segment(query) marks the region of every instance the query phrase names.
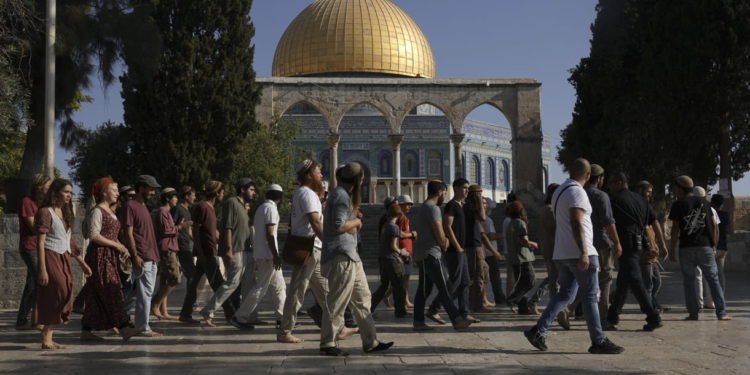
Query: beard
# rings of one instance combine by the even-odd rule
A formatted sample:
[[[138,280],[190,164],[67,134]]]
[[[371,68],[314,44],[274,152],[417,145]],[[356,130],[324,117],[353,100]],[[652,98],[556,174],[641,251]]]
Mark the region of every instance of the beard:
[[[437,206],[442,206],[444,202],[444,196],[439,196],[437,202]]]
[[[325,190],[324,185],[322,180],[317,180],[319,179],[311,178],[309,188],[315,192],[319,197],[323,197],[325,193]]]

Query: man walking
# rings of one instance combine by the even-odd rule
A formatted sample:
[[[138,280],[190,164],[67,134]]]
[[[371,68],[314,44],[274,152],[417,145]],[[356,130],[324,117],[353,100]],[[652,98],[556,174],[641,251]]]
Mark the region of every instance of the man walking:
[[[190,213],[190,207],[194,204],[196,197],[194,189],[189,186],[183,186],[178,193],[179,203],[171,210],[171,214],[176,225],[182,226],[178,233],[178,242],[179,252],[177,253],[181,268],[186,280],[186,285],[189,285],[195,273],[195,263],[193,257],[193,250],[192,217]]]
[[[206,185],[205,195],[206,199],[198,204],[193,214],[194,254],[198,257],[194,276],[187,287],[185,298],[180,316],[180,321],[192,323],[199,322],[192,318],[192,310],[197,297],[197,288],[202,276],[206,276],[212,289],[216,291],[223,283],[224,279],[220,271],[217,246],[218,238],[217,219],[214,206],[223,200],[224,192],[224,184],[218,181],[211,181]],[[234,306],[226,300],[222,306],[224,310],[226,320],[230,321],[234,313]]]
[[[700,267],[708,283],[715,306],[715,312],[718,320],[723,321],[732,320],[727,313],[723,290],[718,279],[718,271],[715,259],[715,250],[716,242],[713,236],[715,222],[710,207],[704,199],[693,196],[693,189],[694,185],[691,177],[682,175],[676,178],[673,184],[678,199],[672,206],[668,219],[672,220],[670,257],[674,261],[679,242],[679,260],[681,267],[685,299],[689,315],[685,320],[699,320],[699,308],[695,287],[695,267]]]
[[[139,175],[136,182],[136,194],[134,199],[127,202],[124,209],[124,219],[126,243],[133,262],[133,278],[135,278],[135,294],[136,298],[135,313],[135,328],[139,331],[141,336],[150,337],[159,337],[163,335],[151,330],[149,323],[151,311],[151,304],[160,257],[151,216],[145,203],[155,195],[156,189],[161,187],[153,176],[147,175]]]
[[[245,205],[253,200],[256,194],[255,185],[250,178],[244,177],[238,180],[235,185],[237,195],[226,200],[223,207],[220,225],[220,236],[218,245],[219,255],[223,257],[226,279],[215,292],[201,312],[206,324],[211,327],[217,326],[213,322],[214,313],[235,291],[240,286],[245,268],[245,251],[250,235],[249,218]],[[229,321],[237,326],[236,316]]]
[[[591,218],[593,227],[593,243],[599,256],[600,265],[599,280],[600,296],[598,305],[600,318],[604,319],[607,315],[609,304],[610,289],[614,276],[614,261],[622,255],[622,248],[618,235],[610,199],[606,193],[600,190],[604,182],[604,170],[599,164],[591,164],[591,176],[584,189],[591,204],[592,208]],[[602,326],[606,330],[614,328],[605,321]]]
[[[336,346],[336,335],[344,329],[344,311],[347,305],[350,305],[360,330],[363,349],[366,353],[386,350],[392,346],[394,342],[381,342],[377,340],[374,322],[370,311],[371,295],[361,260],[357,251],[357,233],[362,229],[362,222],[359,216],[359,205],[361,201],[361,185],[364,178],[364,170],[358,162],[349,162],[335,173],[342,183],[329,195],[324,218],[324,236],[322,260],[329,287],[329,293],[326,299],[329,313],[324,313],[321,330],[320,354],[331,356],[348,356],[347,352],[343,351]]]
[[[419,281],[415,298],[414,317],[414,330],[419,332],[433,329],[426,325],[424,311],[426,297],[430,295],[434,284],[438,291],[437,297],[445,308],[455,329],[463,329],[468,327],[472,322],[462,316],[456,307],[448,286],[448,282],[443,271],[442,256],[448,247],[448,240],[445,236],[442,223],[442,219],[439,206],[442,205],[447,188],[444,183],[437,181],[429,181],[428,186],[428,197],[419,211],[415,222],[417,231],[423,235],[416,243],[414,259],[419,270]]]
[[[272,292],[272,301],[278,327],[283,314],[284,302],[286,298],[286,286],[281,269],[281,259],[278,247],[278,232],[279,219],[278,206],[282,200],[283,192],[281,186],[272,183],[265,195],[266,200],[257,209],[253,220],[254,230],[253,250],[254,262],[254,282],[253,286],[235,314],[234,320],[240,325],[247,326],[252,313],[269,290]]]
[[[548,350],[546,343],[546,333],[552,321],[575,297],[580,285],[583,298],[582,302],[592,345],[588,351],[593,354],[619,354],[625,349],[611,342],[605,335],[602,329],[597,304],[597,296],[599,291],[597,274],[599,266],[598,255],[593,245],[593,228],[591,220],[592,207],[582,186],[590,179],[591,169],[587,159],[580,158],[575,160],[569,168],[570,176],[555,192],[552,198],[552,205],[556,223],[555,241],[553,258],[557,264],[559,275],[560,290],[550,301],[536,325],[523,333],[529,342],[538,349],[544,351]]]
[[[309,159],[302,162],[297,169],[297,179],[301,186],[296,190],[292,200],[291,225],[290,231],[292,235],[305,238],[315,237],[312,253],[305,263],[301,265],[294,266],[284,305],[283,314],[276,341],[286,343],[302,343],[302,339],[292,335],[292,331],[296,323],[297,313],[303,303],[306,291],[309,287],[321,309],[328,309],[325,301],[328,291],[327,279],[321,275],[320,263],[323,233],[322,206],[321,199],[325,193],[320,163]]]
[[[646,320],[647,324],[642,327],[646,331],[651,331],[662,326],[660,314],[656,310],[650,297],[644,287],[640,265],[640,259],[644,250],[644,246],[648,246],[645,230],[645,225],[650,224],[654,227],[658,243],[664,243],[656,218],[647,201],[638,194],[629,190],[627,178],[624,173],[620,172],[610,177],[609,186],[612,200],[613,214],[617,223],[618,235],[622,242],[622,254],[619,260],[619,269],[613,303],[607,314],[607,322],[615,327],[619,322],[619,317],[626,298],[628,289],[632,291],[640,306],[641,311],[647,315]]]
[[[454,197],[446,204],[443,215],[443,226],[444,232],[449,241],[449,245],[444,257],[449,273],[451,296],[457,300],[457,308],[461,316],[473,320],[469,315],[469,290],[470,282],[467,258],[464,248],[466,240],[466,221],[463,207],[464,201],[468,194],[469,184],[466,179],[460,178],[454,181],[452,185]],[[438,324],[447,323],[439,316],[438,312],[441,303],[439,298],[435,298],[430,306],[426,316]]]

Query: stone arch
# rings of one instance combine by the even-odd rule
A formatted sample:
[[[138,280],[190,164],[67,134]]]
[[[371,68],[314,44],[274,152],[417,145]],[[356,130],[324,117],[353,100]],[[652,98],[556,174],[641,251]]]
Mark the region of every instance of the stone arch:
[[[379,101],[367,98],[359,100],[356,100],[341,107],[342,117],[347,115],[353,108],[361,104],[365,104],[379,111],[389,125],[391,135],[392,134],[401,134],[401,121],[398,121],[393,115],[391,111],[386,110],[383,104]],[[340,120],[336,125],[335,131],[338,132]]]

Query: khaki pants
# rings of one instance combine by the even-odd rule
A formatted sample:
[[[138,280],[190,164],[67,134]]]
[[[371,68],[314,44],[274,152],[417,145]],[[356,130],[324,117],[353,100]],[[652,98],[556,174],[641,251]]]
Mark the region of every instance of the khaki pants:
[[[488,267],[484,258],[484,251],[482,247],[467,247],[466,252],[471,283],[469,294],[469,306],[472,311],[480,311],[483,307],[483,303],[487,281],[487,271]]]
[[[374,322],[370,311],[371,303],[371,295],[364,270],[361,262],[354,262],[347,256],[343,254],[338,254],[327,264],[322,265],[328,281],[329,291],[326,300],[328,308],[328,314],[324,309],[321,331],[320,349],[324,349],[336,346],[335,336],[344,329],[344,310],[349,305],[360,330],[360,334],[364,350],[366,351],[378,345]]]
[[[246,299],[243,299],[242,303],[235,314],[235,319],[242,323],[247,323],[251,318],[252,312],[255,311],[258,305],[266,294],[270,290],[275,313],[277,321],[281,319],[286,297],[286,285],[283,276],[282,271],[274,269],[272,259],[254,259],[254,286],[250,290]]]
[[[607,316],[609,308],[609,303],[610,291],[613,279],[614,265],[615,260],[612,247],[607,246],[596,249],[599,255],[601,268],[598,276],[600,289],[600,293],[598,305],[599,315],[600,313],[600,319],[604,320]]]
[[[308,286],[309,286],[316,300],[323,310],[325,315],[327,310],[326,297],[328,294],[328,281],[321,273],[320,261],[321,251],[319,248],[314,248],[312,255],[304,265],[298,267],[294,267],[289,286],[283,312],[281,323],[278,334],[281,336],[286,335],[290,335],[296,323],[297,312],[303,303]]]

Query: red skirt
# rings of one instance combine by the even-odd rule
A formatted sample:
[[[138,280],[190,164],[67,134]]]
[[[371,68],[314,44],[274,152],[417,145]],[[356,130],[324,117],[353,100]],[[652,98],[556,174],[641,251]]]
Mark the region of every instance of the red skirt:
[[[33,318],[34,324],[45,325],[67,324],[69,320],[73,305],[73,279],[70,266],[70,253],[60,254],[49,250],[45,250],[46,269],[49,279],[47,285],[43,286],[37,283],[36,288],[36,301]]]
[[[83,329],[100,330],[108,330],[112,328],[119,328],[128,323],[129,317],[125,310],[125,303],[118,268],[118,254],[113,248],[96,246],[92,243],[88,249],[85,259],[92,271],[92,276],[88,278],[86,284],[87,294],[82,322]]]

